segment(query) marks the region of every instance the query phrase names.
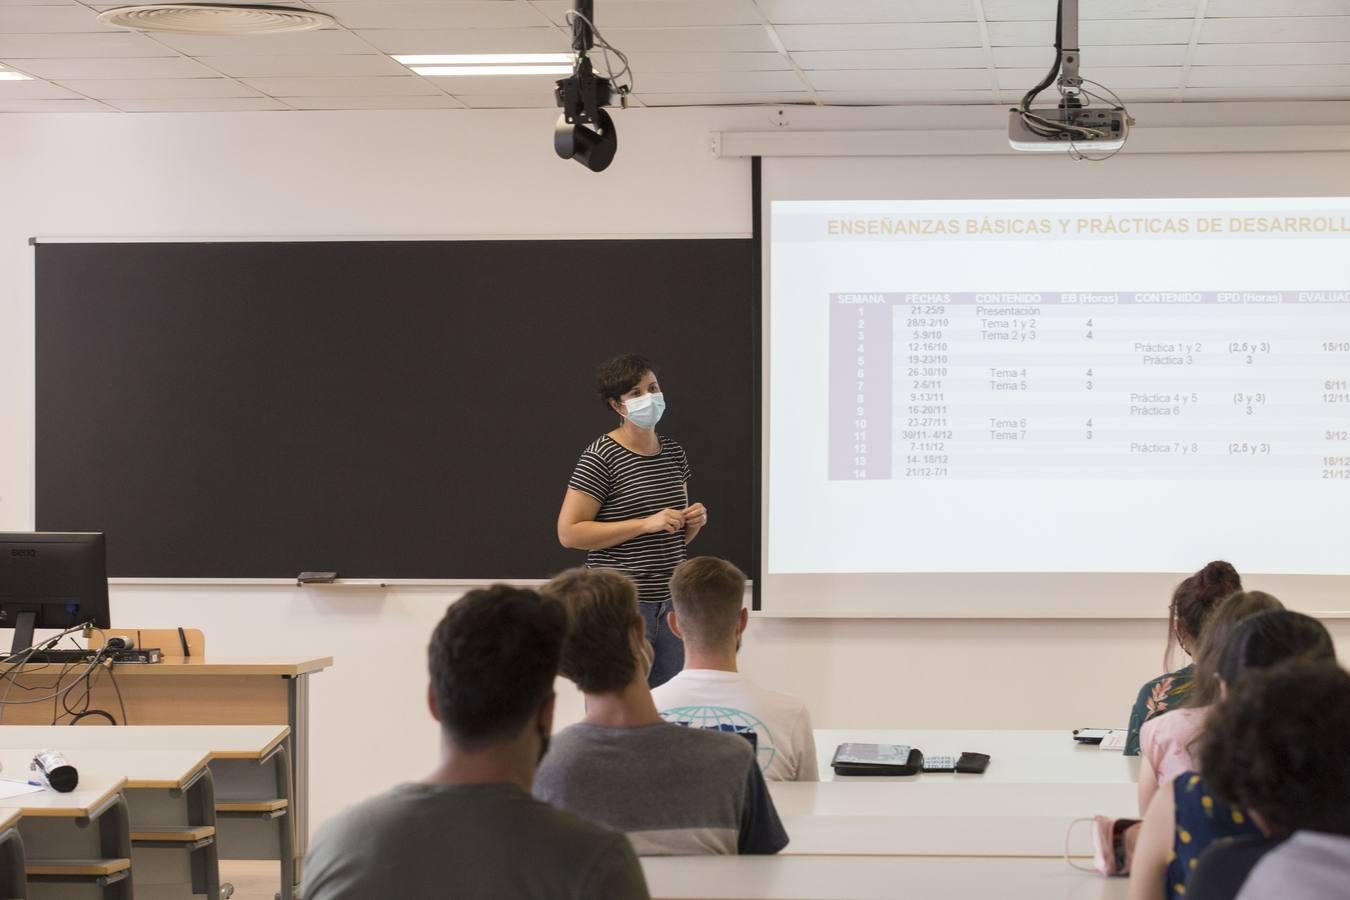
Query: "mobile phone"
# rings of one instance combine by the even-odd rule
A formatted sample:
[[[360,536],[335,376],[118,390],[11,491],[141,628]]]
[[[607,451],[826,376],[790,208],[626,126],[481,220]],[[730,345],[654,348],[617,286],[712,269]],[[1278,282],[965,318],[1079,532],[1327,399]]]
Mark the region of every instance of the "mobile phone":
[[[1085,744],[1090,744],[1099,745],[1112,729],[1097,729],[1085,728],[1083,729],[1075,729],[1072,733],[1075,741]]]

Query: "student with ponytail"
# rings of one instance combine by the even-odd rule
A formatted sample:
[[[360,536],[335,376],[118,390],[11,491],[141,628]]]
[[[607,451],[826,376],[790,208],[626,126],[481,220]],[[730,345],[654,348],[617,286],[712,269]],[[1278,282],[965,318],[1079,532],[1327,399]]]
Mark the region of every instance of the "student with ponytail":
[[[1240,576],[1232,565],[1223,561],[1213,561],[1178,585],[1171,599],[1167,647],[1164,658],[1164,674],[1145,683],[1139,692],[1130,716],[1125,749],[1125,755],[1140,755],[1139,732],[1146,721],[1184,705],[1193,683],[1194,666],[1189,664],[1172,672],[1174,649],[1178,647],[1187,655],[1192,655],[1199,642],[1209,615],[1223,598],[1243,590]]]

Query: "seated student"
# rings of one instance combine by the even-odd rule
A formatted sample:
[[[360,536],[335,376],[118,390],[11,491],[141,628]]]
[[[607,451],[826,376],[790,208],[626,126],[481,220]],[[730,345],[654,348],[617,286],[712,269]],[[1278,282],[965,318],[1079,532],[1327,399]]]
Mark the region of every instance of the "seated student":
[[[677,566],[670,583],[673,606],[668,626],[685,644],[683,671],[651,692],[658,709],[668,721],[691,725],[689,716],[681,717],[681,711],[696,707],[700,717],[721,712],[721,721],[752,723],[758,758],[766,781],[819,781],[813,728],[805,705],[795,698],[760,687],[738,672],[737,656],[749,616],[743,606],[746,576],[730,562],[712,557],[695,557]]]
[[[559,668],[585,694],[585,720],[556,734],[534,781],[534,796],[598,824],[627,833],[639,855],[773,854],[789,843],[748,740],[738,735],[687,728],[665,722],[658,713],[646,681],[652,660],[634,582],[613,569],[574,569],[557,576],[543,588],[544,595],[560,600],[570,619]]]
[[[1170,604],[1168,641],[1164,659],[1164,668],[1170,668],[1173,646],[1179,646],[1184,653],[1191,654],[1201,638],[1207,618],[1221,599],[1242,590],[1240,576],[1230,563],[1215,560],[1180,583],[1175,590]],[[1181,668],[1150,680],[1140,690],[1130,715],[1124,755],[1140,755],[1139,736],[1143,723],[1183,705],[1191,688],[1194,666],[1189,664]]]
[[[553,687],[566,628],[565,613],[555,601],[542,599],[533,591],[501,585],[471,592],[451,606],[433,633],[429,649],[430,685],[426,702],[442,730],[441,759],[436,769],[420,782],[404,784],[345,811],[321,829],[309,852],[304,872],[304,900],[368,900],[374,898],[485,897],[539,900],[610,898],[649,900],[644,876],[629,842],[621,835],[552,808],[529,796],[536,766],[549,741],[555,701]]]
[[[1214,843],[1228,839],[1261,836],[1256,824],[1243,808],[1232,806],[1213,793],[1202,775],[1190,771],[1175,778],[1170,789],[1160,790],[1150,804],[1134,851],[1129,884],[1129,900],[1168,900],[1186,894],[1200,856]],[[1241,622],[1232,635],[1218,671],[1223,696],[1234,690],[1252,673],[1293,659],[1334,664],[1335,654],[1330,635],[1321,623],[1307,615],[1280,609],[1259,613]],[[1206,752],[1217,752],[1215,741],[1224,733],[1216,730],[1214,740],[1201,735],[1200,746]],[[1341,748],[1325,748],[1329,752],[1341,752]]]
[[[1150,801],[1160,787],[1166,788],[1179,773],[1197,769],[1196,744],[1210,709],[1219,698],[1220,683],[1219,668],[1233,632],[1242,621],[1258,613],[1284,607],[1276,598],[1263,592],[1253,591],[1233,595],[1222,600],[1210,616],[1196,654],[1196,674],[1183,706],[1165,717],[1155,717],[1144,724],[1140,734],[1142,754],[1138,789],[1140,816],[1146,814]]]
[[[1247,811],[1264,836],[1215,845],[1203,854],[1186,896],[1203,900],[1328,900],[1350,896],[1350,752],[1350,675],[1331,662],[1298,660],[1244,678],[1215,713],[1201,751],[1202,771],[1216,793]]]

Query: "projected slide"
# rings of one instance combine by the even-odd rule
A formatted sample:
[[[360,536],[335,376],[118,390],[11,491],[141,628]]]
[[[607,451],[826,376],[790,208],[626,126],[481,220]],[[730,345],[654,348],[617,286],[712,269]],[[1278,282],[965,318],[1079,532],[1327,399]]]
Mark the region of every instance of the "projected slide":
[[[1286,199],[888,202],[775,202],[772,207],[770,321],[769,572],[1184,572],[1209,555],[1241,557],[1254,572],[1334,575],[1350,571],[1343,535],[1350,502],[1350,200]]]

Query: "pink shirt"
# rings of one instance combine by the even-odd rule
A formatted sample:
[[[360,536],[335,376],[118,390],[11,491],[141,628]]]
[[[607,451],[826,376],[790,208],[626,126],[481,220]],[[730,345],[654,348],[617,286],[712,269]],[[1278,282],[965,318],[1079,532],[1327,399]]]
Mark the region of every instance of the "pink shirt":
[[[1151,719],[1142,726],[1140,733],[1140,744],[1141,754],[1150,764],[1155,774],[1159,787],[1168,786],[1180,773],[1198,770],[1199,766],[1194,756],[1196,739],[1204,725],[1210,707],[1183,707]]]

